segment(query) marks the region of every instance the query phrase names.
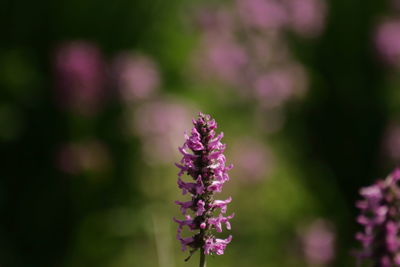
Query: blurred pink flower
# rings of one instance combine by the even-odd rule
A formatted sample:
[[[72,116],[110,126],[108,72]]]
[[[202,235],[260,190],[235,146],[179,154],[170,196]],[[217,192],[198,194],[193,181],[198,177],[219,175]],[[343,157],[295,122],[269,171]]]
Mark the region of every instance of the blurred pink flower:
[[[326,4],[324,0],[287,0],[286,3],[289,11],[290,17],[290,26],[293,30],[293,31],[301,36],[308,37],[315,37],[321,34],[325,26],[326,10],[327,9]]]
[[[278,68],[265,73],[266,74],[262,75],[255,80],[254,88],[256,97],[260,99],[261,105],[268,108],[272,108],[281,106],[287,101],[294,96],[298,95],[302,95],[307,87],[307,77],[305,72],[301,65],[297,64],[293,64],[285,67]]]
[[[227,87],[232,87],[236,89],[237,97],[246,101],[251,99],[256,100],[263,112],[273,110],[282,110],[283,106],[290,100],[302,97],[308,88],[309,83],[307,71],[301,63],[297,62],[291,53],[286,35],[287,30],[294,30],[297,34],[309,37],[319,35],[324,28],[326,13],[326,5],[325,0],[237,0],[233,6],[225,5],[209,12],[204,13],[200,29],[201,45],[195,56],[196,73],[192,76],[208,79],[214,79]]]
[[[291,78],[288,73],[280,70],[274,70],[276,71],[271,71],[259,77],[255,82],[255,89],[256,97],[262,98],[262,105],[270,108],[280,106],[289,99],[292,93],[292,83]]]
[[[287,42],[282,38],[282,35],[277,32],[270,32],[269,34],[257,35],[248,35],[248,47],[252,54],[252,66],[256,64],[259,66],[269,66],[274,65],[281,62],[285,62],[291,59],[291,57]]]
[[[57,99],[59,103],[63,108],[87,115],[92,115],[97,112],[103,103],[105,95],[105,65],[103,61],[101,53],[95,45],[88,42],[80,41],[74,41],[65,43],[56,49],[54,59],[54,70],[56,79]]]
[[[196,22],[199,27],[202,31],[210,33],[210,32],[226,36],[232,35],[235,26],[234,23],[234,16],[231,11],[226,8],[221,8],[217,9],[207,8],[209,9],[204,8],[199,10],[196,15]]]
[[[122,53],[117,56],[114,62],[113,68],[116,82],[117,82],[117,86],[121,96],[124,101],[129,102],[146,99],[150,97],[160,85],[160,81],[159,72],[155,63],[150,58],[143,55],[126,53]]]
[[[240,45],[231,40],[224,38],[219,38],[215,36],[207,36],[204,41],[204,48],[201,50],[206,54],[204,55],[200,54],[198,59],[200,60],[200,68],[225,82],[227,82],[235,85],[239,82],[238,80],[242,71],[248,60],[246,52]]]
[[[375,36],[375,40],[376,46],[380,55],[385,62],[389,64],[393,64],[395,65],[399,64],[400,60],[400,19],[388,19],[379,25],[376,31]]]
[[[265,30],[268,29],[278,29],[282,27],[287,23],[288,19],[287,13],[284,7],[280,1],[270,0],[237,0],[237,10],[241,19],[245,25]]]
[[[146,161],[151,164],[175,162],[178,158],[178,154],[176,151],[176,147],[180,145],[182,133],[190,126],[191,116],[192,112],[188,107],[176,101],[171,101],[163,99],[142,104],[134,112],[132,130],[135,135],[139,136]]]
[[[400,126],[399,124],[395,124],[393,123],[386,129],[386,133],[384,134],[383,145],[384,154],[393,161],[398,163],[399,161],[400,163]]]
[[[60,170],[66,173],[75,175],[80,173],[84,171],[102,171],[108,168],[110,164],[110,160],[108,152],[104,144],[98,141],[94,140],[89,140],[87,141],[74,143],[64,144],[58,152],[57,159],[57,164]]]
[[[301,241],[304,254],[309,265],[314,266],[322,266],[326,265],[331,262],[334,258],[335,254],[335,235],[333,227],[331,223],[323,219],[317,219],[305,228],[299,230],[300,234]]]
[[[259,141],[253,139],[247,138],[242,138],[244,139],[235,140],[230,157],[232,158],[232,162],[235,167],[233,170],[234,176],[249,182],[259,181],[267,177],[271,173],[273,166],[273,159],[272,154],[269,150],[264,144]]]

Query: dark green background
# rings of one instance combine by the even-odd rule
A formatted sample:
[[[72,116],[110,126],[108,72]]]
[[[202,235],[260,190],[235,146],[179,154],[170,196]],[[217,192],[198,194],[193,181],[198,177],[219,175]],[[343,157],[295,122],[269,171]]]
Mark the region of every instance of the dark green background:
[[[64,41],[79,39],[95,42],[109,59],[120,50],[139,50],[152,55],[158,62],[163,74],[164,92],[183,96],[196,103],[196,97],[187,91],[181,74],[187,62],[186,58],[196,39],[184,19],[195,2],[175,0],[127,0],[105,1],[101,0],[39,1],[2,0],[0,4],[0,107],[12,110],[0,119],[1,136],[0,143],[0,265],[5,267],[22,266],[114,266],[111,262],[128,242],[137,242],[139,247],[146,235],[138,231],[130,239],[110,237],[105,230],[102,216],[92,216],[83,231],[88,231],[78,245],[75,241],[84,219],[103,210],[128,203],[132,210],[132,220],[151,220],[135,210],[149,201],[136,186],[137,182],[126,169],[131,168],[138,176],[143,172],[138,140],[125,138],[118,130],[117,120],[122,108],[118,101],[113,101],[94,119],[77,118],[61,111],[55,106],[51,63],[54,47]],[[292,40],[293,53],[312,71],[312,86],[303,102],[288,107],[288,119],[283,130],[274,136],[291,154],[279,153],[288,157],[310,193],[318,200],[319,214],[336,222],[338,237],[338,255],[334,266],[348,266],[354,264],[349,252],[358,245],[352,240],[356,229],[354,201],[358,198],[358,188],[386,175],[395,165],[381,160],[381,140],[386,124],[398,111],[388,104],[386,78],[389,71],[378,61],[372,41],[372,33],[379,17],[387,11],[386,1],[360,0],[330,0],[329,15],[325,32],[314,41]],[[55,168],[54,155],[61,142],[94,135],[108,145],[114,166],[104,182],[94,183],[89,179],[72,179]],[[227,258],[252,258],[253,266],[281,266],[279,260],[263,257],[263,246],[274,245],[275,240],[258,240],[253,253],[247,255],[239,243],[252,245],[252,235],[240,235],[241,227],[253,227],[237,225],[237,250]],[[124,266],[154,266],[139,260]],[[220,107],[221,126],[231,113],[224,113]],[[336,184],[338,191],[331,192],[330,184]],[[191,262],[184,266],[195,266],[197,262]],[[230,266],[236,266],[233,259]]]

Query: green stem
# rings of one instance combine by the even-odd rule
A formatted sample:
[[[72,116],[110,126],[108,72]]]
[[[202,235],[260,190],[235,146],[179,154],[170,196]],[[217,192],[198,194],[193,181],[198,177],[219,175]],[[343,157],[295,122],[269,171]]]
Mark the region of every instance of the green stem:
[[[205,249],[201,248],[200,253],[200,263],[199,267],[206,267],[206,256],[204,252],[204,250]]]

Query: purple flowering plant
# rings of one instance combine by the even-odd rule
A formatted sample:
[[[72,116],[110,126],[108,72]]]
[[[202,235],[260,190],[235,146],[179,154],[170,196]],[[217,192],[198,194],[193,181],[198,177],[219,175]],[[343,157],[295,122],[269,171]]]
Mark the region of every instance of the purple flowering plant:
[[[181,243],[183,251],[190,247],[190,255],[185,261],[189,260],[195,251],[200,250],[200,266],[205,266],[205,256],[212,254],[221,255],[232,239],[231,235],[225,239],[216,238],[212,231],[221,232],[224,224],[228,230],[232,229],[229,221],[234,215],[225,216],[227,209],[227,204],[231,202],[231,197],[225,200],[218,200],[214,199],[214,194],[222,191],[223,184],[230,179],[227,172],[232,168],[232,165],[226,166],[226,159],[224,155],[225,145],[221,143],[223,132],[216,136],[215,130],[218,124],[210,117],[212,116],[199,113],[197,120],[193,120],[193,126],[190,137],[185,133],[186,142],[179,149],[183,156],[180,162],[175,164],[180,170],[178,174],[178,186],[182,191],[183,196],[189,192],[191,199],[185,202],[177,201],[175,203],[180,206],[180,210],[186,219],[180,220],[174,218],[174,222],[178,223],[177,238]],[[182,232],[185,225],[190,232],[194,232],[190,237],[182,237]],[[181,179],[185,173],[194,180],[191,182],[186,182]],[[188,214],[188,210],[192,210],[192,215]],[[220,211],[218,215],[214,214]]]
[[[379,180],[373,185],[361,189],[360,193],[363,198],[355,204],[360,210],[360,214],[357,218],[357,222],[363,226],[363,231],[356,234],[356,239],[361,242],[363,249],[355,255],[362,261],[368,259],[375,266],[385,267],[396,266],[400,266],[400,181],[400,168],[393,171],[385,180]]]

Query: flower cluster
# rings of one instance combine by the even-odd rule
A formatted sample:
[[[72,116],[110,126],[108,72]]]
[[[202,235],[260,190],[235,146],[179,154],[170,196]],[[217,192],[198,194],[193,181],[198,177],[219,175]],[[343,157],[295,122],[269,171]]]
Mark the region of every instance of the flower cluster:
[[[306,68],[300,63],[290,51],[289,32],[301,38],[311,38],[318,37],[324,30],[327,11],[326,0],[238,0],[223,4],[200,9],[196,17],[200,35],[200,43],[194,54],[194,66],[197,76],[206,80],[216,81],[234,89],[244,99],[251,98],[262,108],[268,110],[282,108],[289,100],[301,98],[304,94],[308,87],[308,76]]]
[[[375,42],[378,53],[382,60],[387,64],[399,67],[400,55],[400,21],[398,18],[398,13],[396,16],[387,18],[378,25],[376,30],[375,37]]]
[[[360,209],[361,213],[356,220],[364,227],[363,231],[356,234],[356,239],[360,241],[364,249],[356,255],[362,260],[369,259],[377,266],[387,267],[394,266],[400,266],[400,240],[399,236],[400,232],[400,186],[399,182],[400,178],[400,169],[397,169],[384,180],[377,181],[374,185],[360,189],[360,194],[364,199],[357,202],[356,206]]]
[[[192,199],[186,202],[176,201],[176,204],[180,206],[181,211],[185,218],[184,220],[173,219],[178,223],[177,238],[182,243],[182,250],[186,250],[187,246],[191,248],[190,255],[192,255],[199,247],[204,254],[215,254],[220,255],[224,253],[224,249],[231,240],[232,236],[225,239],[216,238],[211,232],[214,228],[217,232],[221,232],[224,224],[228,230],[232,228],[229,221],[234,215],[225,216],[227,209],[227,204],[231,202],[231,197],[225,200],[214,200],[214,193],[221,192],[223,184],[230,179],[227,173],[233,166],[225,166],[226,160],[223,153],[226,146],[220,142],[223,136],[223,132],[216,137],[215,131],[217,124],[210,116],[199,113],[198,119],[193,121],[194,126],[189,137],[186,133],[185,136],[186,140],[183,146],[178,149],[184,155],[180,162],[175,165],[180,169],[178,176],[178,186],[182,191],[183,195],[189,193]],[[197,231],[192,237],[183,238],[181,234],[185,225],[191,231]],[[195,181],[191,182],[186,182],[181,179],[184,174],[188,174]],[[213,215],[218,208],[221,213],[217,216]],[[192,217],[187,210],[193,210]]]

